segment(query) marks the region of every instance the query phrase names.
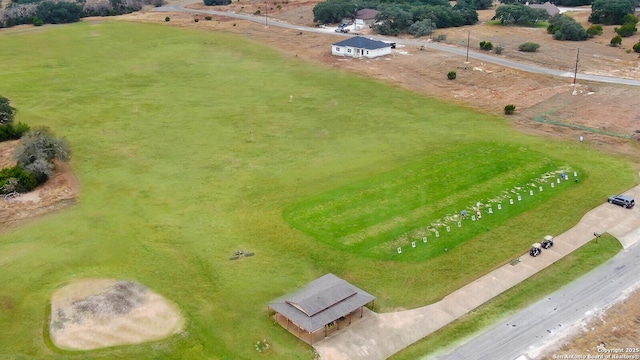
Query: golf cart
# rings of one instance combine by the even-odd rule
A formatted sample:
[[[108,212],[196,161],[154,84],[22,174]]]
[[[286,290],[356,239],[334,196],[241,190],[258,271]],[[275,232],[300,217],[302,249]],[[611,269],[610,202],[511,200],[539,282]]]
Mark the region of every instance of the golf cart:
[[[553,236],[549,235],[548,235],[544,237],[544,239],[541,244],[542,248],[547,249],[551,248],[554,245],[553,240]]]
[[[529,253],[532,257],[536,257],[541,254],[542,250],[541,244],[539,243],[533,243]]]

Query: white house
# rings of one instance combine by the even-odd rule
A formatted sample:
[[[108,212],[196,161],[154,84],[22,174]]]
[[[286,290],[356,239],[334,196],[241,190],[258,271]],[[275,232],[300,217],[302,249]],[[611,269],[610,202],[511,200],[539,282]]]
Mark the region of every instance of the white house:
[[[366,38],[361,36],[355,36],[348,39],[332,44],[332,55],[341,56],[348,56],[356,58],[362,57],[373,58],[391,54],[391,44]]]

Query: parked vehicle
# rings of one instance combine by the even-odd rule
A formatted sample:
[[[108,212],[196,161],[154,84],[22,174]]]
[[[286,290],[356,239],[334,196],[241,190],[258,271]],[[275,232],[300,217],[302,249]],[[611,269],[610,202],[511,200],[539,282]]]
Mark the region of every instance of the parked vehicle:
[[[547,249],[551,248],[554,244],[553,242],[553,238],[551,235],[547,235],[546,237],[545,235],[543,242],[542,240],[541,246],[543,249]]]
[[[540,243],[533,243],[529,253],[532,257],[536,257],[541,254],[542,250],[541,245]]]
[[[634,207],[635,203],[634,199],[628,196],[624,195],[613,195],[608,198],[608,203],[618,205],[625,208],[630,208]]]
[[[350,29],[342,27],[340,27],[336,29],[335,32],[344,33],[349,33]]]

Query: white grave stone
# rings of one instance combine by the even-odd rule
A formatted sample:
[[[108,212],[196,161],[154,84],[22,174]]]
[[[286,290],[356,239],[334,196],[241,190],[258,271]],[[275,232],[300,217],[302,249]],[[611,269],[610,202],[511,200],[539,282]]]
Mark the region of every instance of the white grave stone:
[[[551,188],[554,188],[555,183],[552,182],[550,185],[551,185]]]
[[[501,204],[498,204],[497,206],[498,210],[501,210],[502,208]]]
[[[518,195],[517,197],[518,201],[521,201],[522,199],[521,195]]]
[[[426,236],[424,237],[423,238],[423,242],[426,243],[428,242],[428,240]]]
[[[577,177],[578,175],[578,173],[576,172],[574,172],[574,177]]]
[[[493,212],[492,208],[488,208],[488,212],[489,214],[493,214]]]
[[[543,191],[543,187],[541,186],[539,186],[539,191],[542,192]]]
[[[437,230],[435,233],[436,237],[439,237],[439,233]]]
[[[462,224],[461,221],[458,221],[457,224],[458,227],[461,227]]]
[[[530,192],[530,196],[533,196],[534,194],[533,190],[530,190],[529,194]]]
[[[475,221],[476,219],[476,215],[472,215],[471,219],[473,220],[471,221]]]
[[[451,230],[450,226],[446,226],[446,231],[448,232],[452,231]]]
[[[562,181],[560,179],[559,177],[556,181],[558,184]]]
[[[515,203],[514,202],[512,198],[511,199],[510,197],[509,202],[511,205]]]
[[[414,249],[416,247],[416,243],[414,240],[411,244]]]
[[[398,254],[401,254],[402,252],[402,251],[401,247],[398,247],[397,250]]]

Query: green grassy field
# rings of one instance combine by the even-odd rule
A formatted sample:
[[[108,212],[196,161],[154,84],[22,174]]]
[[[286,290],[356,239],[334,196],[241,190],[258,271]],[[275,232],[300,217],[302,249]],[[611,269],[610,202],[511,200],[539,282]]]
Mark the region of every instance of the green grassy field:
[[[245,359],[256,358],[255,341],[268,337],[273,347],[259,356],[271,359],[308,359],[313,350],[267,318],[266,303],[330,271],[377,296],[376,306],[382,311],[425,305],[525,252],[532,241],[571,227],[587,210],[601,203],[604,196],[632,187],[636,179],[628,163],[597,152],[585,144],[527,137],[511,131],[505,119],[433,100],[377,82],[313,66],[242,38],[161,26],[108,21],[0,32],[1,51],[0,94],[11,99],[19,111],[17,121],[47,126],[70,142],[73,152],[72,165],[82,185],[77,205],[0,236],[0,358],[180,358]],[[188,323],[184,333],[161,342],[87,352],[75,356],[48,347],[43,340],[46,302],[53,290],[69,280],[89,277],[105,277],[138,281],[179,304]],[[449,252],[407,256],[407,261],[388,255],[398,241],[438,219],[561,167],[579,170],[580,184],[565,184],[539,203],[530,199],[487,228],[465,226]],[[256,256],[231,262],[229,258],[237,249],[256,252]],[[340,218],[331,218],[321,206],[338,206]],[[375,189],[372,198],[358,198],[353,190]]]

